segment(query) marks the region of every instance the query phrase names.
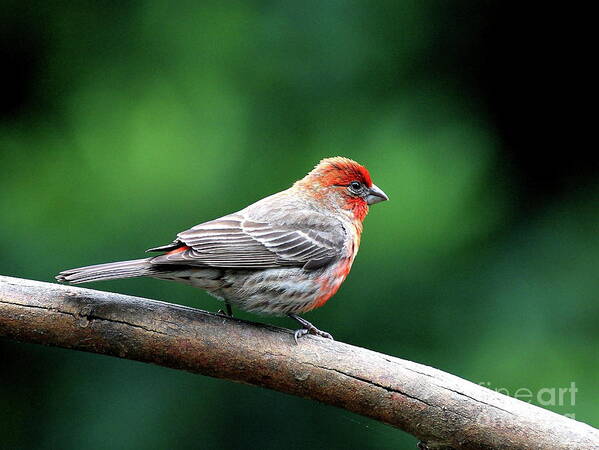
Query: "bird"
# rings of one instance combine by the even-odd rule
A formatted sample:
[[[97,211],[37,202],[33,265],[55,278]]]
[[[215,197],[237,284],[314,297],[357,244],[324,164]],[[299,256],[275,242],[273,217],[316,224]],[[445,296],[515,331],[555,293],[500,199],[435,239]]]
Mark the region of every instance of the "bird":
[[[160,254],[152,257],[94,265],[61,271],[56,277],[57,281],[75,284],[136,277],[148,277],[179,282],[202,289],[224,302],[226,310],[218,312],[232,317],[232,306],[252,313],[290,317],[302,325],[293,335],[296,345],[300,337],[310,334],[333,339],[331,334],[321,330],[299,315],[324,305],[337,291],[349,273],[359,248],[364,220],[371,205],[388,200],[388,196],[373,183],[369,172],[364,166],[348,158],[338,156],[323,159],[305,176],[287,189],[264,198],[238,211],[220,218],[201,223],[177,234],[173,242],[146,250]]]

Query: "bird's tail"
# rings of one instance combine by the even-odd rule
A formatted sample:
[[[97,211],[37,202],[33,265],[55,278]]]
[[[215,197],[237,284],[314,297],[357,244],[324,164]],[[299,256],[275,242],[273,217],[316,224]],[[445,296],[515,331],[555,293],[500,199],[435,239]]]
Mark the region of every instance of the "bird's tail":
[[[152,264],[149,262],[151,258],[141,259],[109,263],[89,266],[66,270],[59,273],[56,277],[58,281],[76,284],[96,281],[117,279],[137,277],[147,275],[152,272]]]

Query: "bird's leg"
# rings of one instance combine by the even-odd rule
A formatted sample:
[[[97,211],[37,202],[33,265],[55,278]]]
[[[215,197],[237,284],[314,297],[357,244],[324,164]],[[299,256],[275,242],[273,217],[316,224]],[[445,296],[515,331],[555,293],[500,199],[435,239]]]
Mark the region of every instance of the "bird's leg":
[[[303,327],[295,331],[294,335],[294,339],[297,345],[298,339],[307,334],[312,334],[320,336],[329,339],[333,339],[332,335],[326,332],[322,331],[318,329],[311,323],[295,314],[288,314],[288,316],[294,319],[299,322]]]
[[[233,317],[232,309],[231,304],[225,301],[225,310],[221,309],[220,308],[217,312],[217,314],[225,315],[231,317]]]

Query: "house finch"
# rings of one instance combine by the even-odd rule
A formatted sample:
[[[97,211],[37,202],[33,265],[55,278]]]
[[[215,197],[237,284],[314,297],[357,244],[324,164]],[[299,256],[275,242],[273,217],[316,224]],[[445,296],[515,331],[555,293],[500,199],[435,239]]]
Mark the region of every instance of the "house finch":
[[[348,274],[359,247],[363,221],[371,205],[388,199],[385,193],[372,182],[368,170],[354,161],[343,157],[323,159],[312,171],[288,189],[265,198],[235,213],[196,226],[180,233],[172,243],[146,250],[150,252],[162,252],[157,256],[134,260],[95,265],[63,271],[55,278],[75,284],[103,280],[145,276],[160,279],[176,281],[200,288],[225,302],[227,313],[231,316],[231,305],[250,312],[277,315],[286,315],[298,321],[302,327],[294,333],[295,340],[309,333],[333,339],[330,334],[320,330],[298,315],[324,305],[336,292]]]

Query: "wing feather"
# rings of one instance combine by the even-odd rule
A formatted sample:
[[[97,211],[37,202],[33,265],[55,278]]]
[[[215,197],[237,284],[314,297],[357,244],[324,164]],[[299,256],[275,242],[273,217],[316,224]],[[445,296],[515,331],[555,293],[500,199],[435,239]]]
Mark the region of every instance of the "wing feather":
[[[343,246],[345,232],[340,222],[337,226],[325,226],[327,218],[324,217],[317,227],[313,218],[311,223],[290,223],[289,219],[281,223],[270,223],[266,221],[247,218],[241,212],[198,225],[178,234],[175,242],[182,251],[174,251],[155,257],[150,261],[154,264],[180,264],[203,267],[253,269],[295,266],[316,269],[339,257]],[[172,245],[163,248],[173,249]]]

